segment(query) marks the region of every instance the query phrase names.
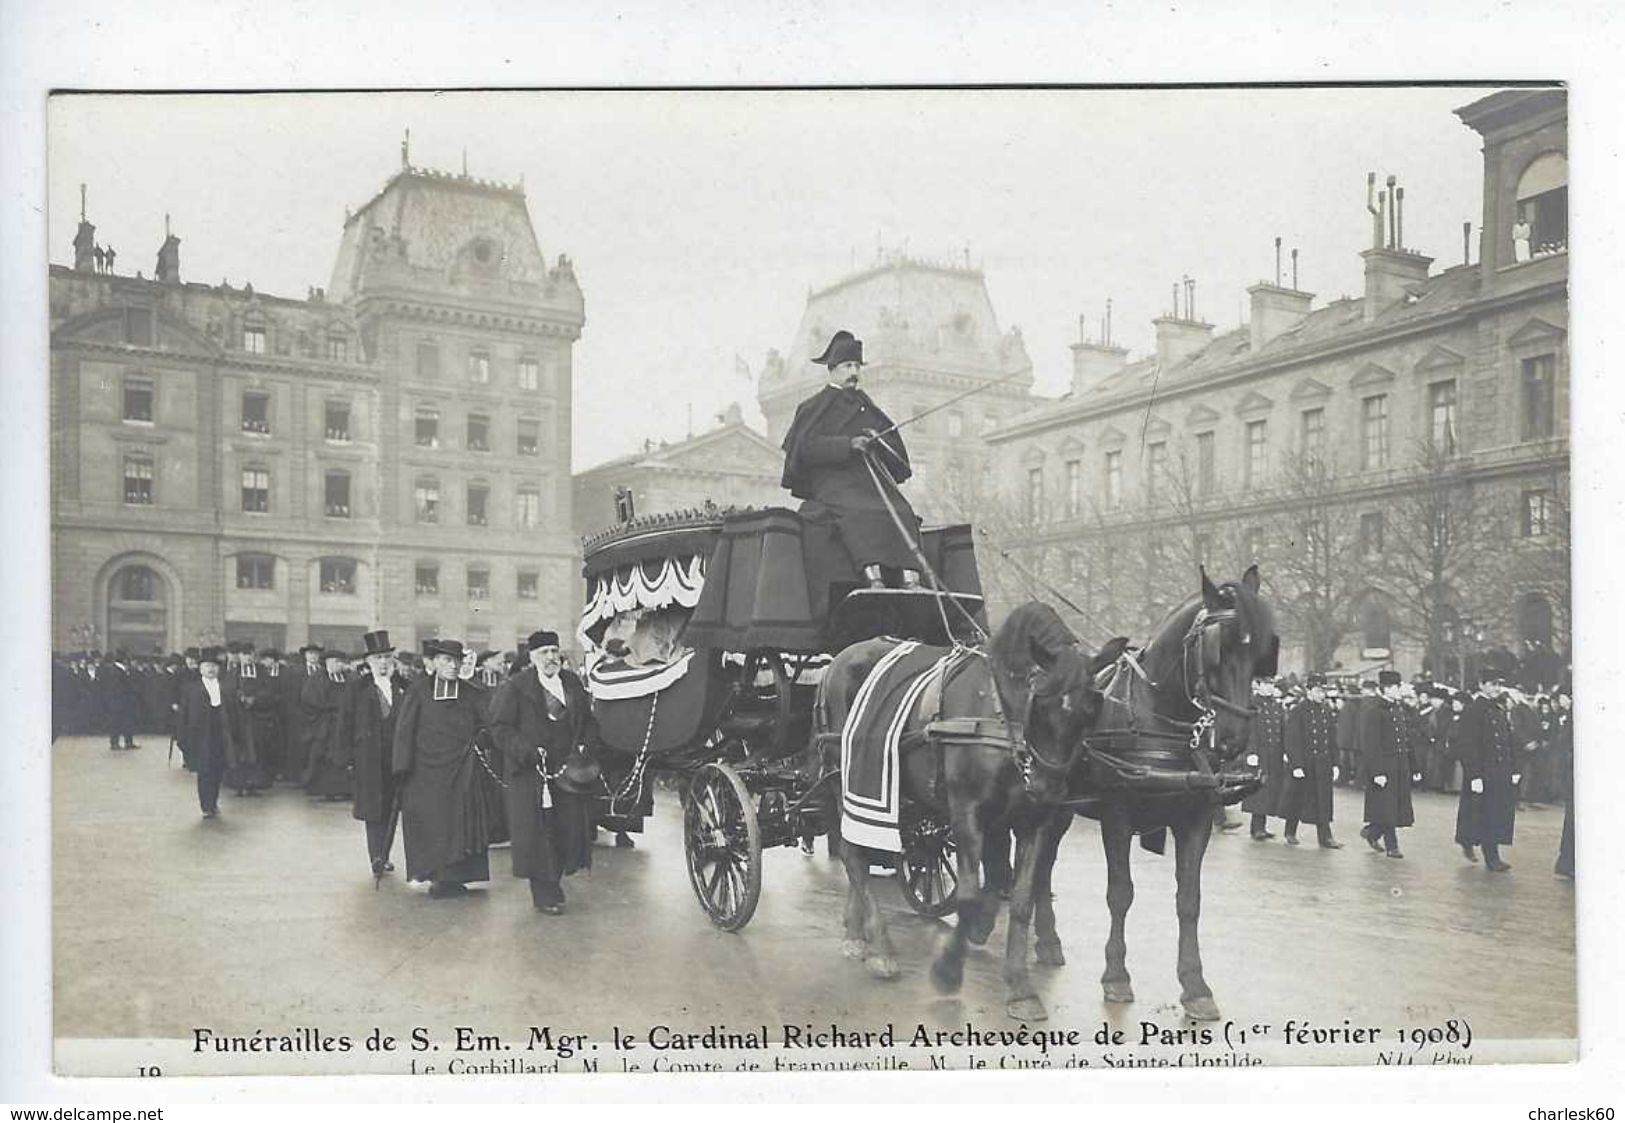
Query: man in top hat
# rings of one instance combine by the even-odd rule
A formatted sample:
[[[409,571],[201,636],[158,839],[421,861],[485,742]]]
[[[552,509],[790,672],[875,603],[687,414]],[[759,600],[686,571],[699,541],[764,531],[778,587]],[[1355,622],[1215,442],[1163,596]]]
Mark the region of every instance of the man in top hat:
[[[440,899],[464,894],[467,881],[489,881],[488,844],[491,811],[474,740],[485,724],[485,696],[480,687],[459,677],[465,656],[461,642],[436,639],[424,643],[430,654],[430,673],[409,686],[397,714],[393,748],[393,771],[396,783],[402,786],[401,822],[409,880],[431,882],[430,895]]]
[[[368,631],[363,638],[367,670],[353,679],[346,708],[345,736],[351,747],[353,800],[352,817],[364,823],[370,867],[375,877],[394,868],[385,845],[395,796],[392,760],[397,715],[409,683],[398,675],[394,648],[386,630]]]
[[[100,693],[101,708],[110,742],[109,748],[114,751],[138,748],[133,736],[139,713],[139,690],[132,678],[127,654],[121,650],[107,655],[98,671],[97,682]]]
[[[815,361],[831,371],[831,382],[800,405],[782,443],[786,456],[781,485],[804,501],[800,510],[806,521],[829,529],[871,587],[882,587],[887,569],[898,574],[905,587],[918,586],[919,576],[913,545],[918,543],[919,521],[898,486],[910,478],[912,472],[904,440],[889,418],[858,385],[863,361],[862,342],[846,331],[838,331]],[[839,579],[839,573],[819,575],[819,596],[826,595],[828,579]]]
[[[1501,859],[1498,847],[1512,844],[1521,776],[1517,771],[1517,745],[1506,706],[1506,693],[1498,676],[1486,674],[1461,717],[1455,746],[1463,769],[1463,786],[1459,797],[1455,839],[1468,861],[1477,861],[1474,847],[1482,847],[1485,867],[1493,872],[1505,872],[1512,867]]]
[[[350,770],[351,748],[343,734],[344,708],[349,692],[349,657],[344,653],[328,649],[323,652],[324,668],[322,673],[307,676],[302,688],[307,756],[306,791],[311,795],[333,801],[348,799],[351,794]]]
[[[1389,858],[1403,858],[1398,846],[1397,829],[1411,826],[1414,821],[1411,793],[1414,768],[1407,726],[1399,699],[1401,677],[1397,672],[1385,670],[1378,674],[1376,695],[1362,704],[1358,717],[1357,738],[1361,753],[1361,773],[1365,783],[1364,815],[1366,823],[1360,834],[1375,851],[1385,851]]]
[[[512,876],[529,880],[534,908],[552,916],[564,911],[565,899],[560,878],[590,865],[590,849],[594,830],[591,797],[572,790],[564,767],[577,748],[589,744],[595,728],[589,698],[579,678],[564,666],[557,633],[542,629],[527,639],[529,668],[504,685],[493,704],[492,731],[504,757],[508,816],[512,837]]]
[[[179,703],[178,736],[184,755],[192,762],[197,774],[197,791],[203,818],[212,819],[218,815],[218,797],[228,758],[234,751],[232,743],[236,702],[220,680],[220,670],[226,655],[220,647],[210,647],[199,652],[199,679],[183,684]]]
[[[1282,793],[1280,813],[1285,820],[1284,839],[1288,845],[1298,845],[1297,830],[1300,823],[1312,823],[1316,828],[1318,844],[1321,848],[1338,849],[1343,845],[1334,839],[1331,827],[1333,819],[1333,786],[1339,775],[1335,734],[1336,714],[1327,697],[1325,675],[1312,671],[1306,678],[1304,697],[1287,708],[1284,729],[1284,751],[1287,776]]]

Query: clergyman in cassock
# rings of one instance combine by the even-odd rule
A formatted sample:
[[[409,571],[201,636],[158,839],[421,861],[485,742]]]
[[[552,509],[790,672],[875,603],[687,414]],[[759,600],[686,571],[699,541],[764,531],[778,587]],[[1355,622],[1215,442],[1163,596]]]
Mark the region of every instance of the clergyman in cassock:
[[[1362,702],[1357,718],[1357,740],[1361,753],[1360,767],[1365,786],[1364,815],[1366,823],[1360,834],[1374,850],[1385,851],[1389,858],[1403,858],[1398,845],[1397,829],[1412,826],[1414,819],[1411,792],[1413,768],[1408,728],[1399,699],[1400,674],[1392,671],[1380,671],[1378,679],[1378,695]]]
[[[353,817],[364,823],[370,867],[375,877],[394,869],[385,846],[388,833],[388,822],[394,802],[393,750],[397,716],[409,684],[395,673],[397,663],[387,630],[368,632],[363,636],[368,672],[356,676],[350,687],[351,695],[346,711],[346,732],[353,762]]]
[[[284,703],[284,757],[279,770],[279,778],[291,783],[304,784],[309,760],[303,692],[304,685],[310,677],[323,674],[321,645],[312,643],[299,648],[299,659],[280,676]]]
[[[1334,814],[1333,787],[1339,776],[1336,736],[1337,713],[1327,700],[1325,675],[1312,671],[1307,677],[1305,697],[1287,708],[1284,726],[1284,752],[1287,775],[1284,781],[1279,814],[1285,819],[1284,840],[1288,845],[1298,845],[1297,830],[1301,822],[1315,825],[1319,847],[1339,850],[1342,845],[1333,838],[1332,825]]]
[[[476,685],[458,678],[464,655],[461,642],[437,639],[426,642],[431,672],[408,687],[397,716],[393,752],[393,772],[402,789],[401,825],[409,880],[431,882],[430,896],[440,898],[465,894],[467,883],[489,881],[488,845],[490,812],[480,778],[483,772],[473,741],[485,722],[485,693]]]
[[[1283,739],[1285,714],[1275,682],[1258,678],[1253,685],[1254,713],[1245,761],[1248,767],[1260,771],[1264,779],[1264,784],[1241,803],[1241,811],[1249,815],[1250,835],[1256,842],[1275,837],[1267,828],[1267,817],[1279,813],[1284,776],[1284,754]]]
[[[178,736],[184,755],[192,762],[197,774],[197,792],[203,817],[208,820],[217,817],[219,791],[232,747],[231,743],[236,703],[218,676],[225,652],[218,648],[209,648],[199,654],[199,679],[183,684],[179,703]]]
[[[128,658],[122,651],[108,656],[101,665],[98,678],[103,714],[112,751],[138,748],[134,738],[134,730],[139,720],[139,691],[131,676]]]
[[[886,571],[894,571],[906,588],[919,585],[918,563],[910,543],[898,526],[897,518],[917,543],[920,522],[898,487],[912,475],[907,449],[892,421],[858,384],[863,361],[863,344],[846,331],[838,331],[815,361],[831,370],[831,382],[799,406],[782,444],[786,457],[781,484],[803,502],[799,510],[815,542],[832,539],[871,587],[884,587]],[[824,573],[809,572],[809,583],[821,606],[831,580],[838,580],[842,569],[830,556],[810,545],[808,560]],[[879,490],[883,489],[897,515],[895,520]]]
[[[277,690],[277,681],[269,675],[269,666],[274,662],[268,649],[257,663],[250,652],[239,663],[234,692],[239,709],[239,725],[233,735],[233,750],[224,783],[241,795],[255,794],[270,786],[274,778],[275,756],[280,749],[282,700]]]
[[[534,908],[555,915],[564,911],[565,898],[560,879],[589,865],[594,828],[591,798],[571,790],[568,772],[577,749],[588,743],[594,726],[590,700],[578,676],[564,667],[557,634],[543,629],[528,638],[529,666],[502,686],[492,708],[492,729],[504,757],[508,816],[512,839],[512,876],[529,880]]]
[[[345,654],[327,650],[324,654],[324,671],[306,676],[302,691],[307,751],[306,791],[311,795],[331,800],[348,799],[351,793],[350,766],[350,746],[343,735],[344,707],[348,697],[349,674]]]
[[[1455,837],[1465,857],[1476,862],[1475,846],[1482,849],[1485,867],[1494,872],[1505,872],[1512,867],[1500,858],[1499,846],[1512,845],[1518,799],[1517,747],[1511,723],[1502,698],[1500,682],[1487,678],[1467,706],[1458,724],[1457,750],[1463,769],[1463,784],[1459,799]]]

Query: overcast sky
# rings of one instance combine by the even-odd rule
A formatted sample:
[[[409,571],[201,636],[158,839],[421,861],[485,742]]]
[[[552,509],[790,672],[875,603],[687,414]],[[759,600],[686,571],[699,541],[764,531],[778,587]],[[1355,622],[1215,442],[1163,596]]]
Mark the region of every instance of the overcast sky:
[[[1446,267],[1461,262],[1463,221],[1481,222],[1480,139],[1451,113],[1489,89],[1341,90],[210,95],[58,97],[51,105],[50,260],[68,264],[83,181],[100,243],[117,247],[120,272],[151,274],[167,211],[182,242],[182,277],[294,297],[329,281],[345,210],[366,202],[398,167],[401,132],[410,127],[414,165],[458,171],[466,152],[471,175],[524,183],[543,254],[570,254],[585,294],[588,321],[576,350],[575,467],[587,466],[630,449],[645,437],[676,439],[704,427],[734,399],[757,421],[753,385],[736,372],[736,353],[757,372],[767,348],[788,350],[808,292],[873,261],[877,246],[981,265],[1002,328],[1021,326],[1042,393],[1064,390],[1080,312],[1095,322],[1111,296],[1117,341],[1141,354],[1152,345],[1151,319],[1169,310],[1171,284],[1186,273],[1198,280],[1197,311],[1223,330],[1244,320],[1244,287],[1274,274],[1274,236],[1300,249],[1300,285],[1322,301],[1359,292],[1370,225],[1365,209],[1366,173],[1396,174],[1406,190],[1406,243]]]

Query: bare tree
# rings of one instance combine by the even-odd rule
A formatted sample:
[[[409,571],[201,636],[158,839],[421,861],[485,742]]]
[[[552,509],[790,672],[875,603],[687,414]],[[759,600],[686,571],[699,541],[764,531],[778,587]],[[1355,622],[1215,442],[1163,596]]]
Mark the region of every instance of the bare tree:
[[[1318,454],[1292,453],[1283,458],[1277,512],[1266,523],[1266,533],[1273,544],[1269,577],[1282,603],[1281,620],[1303,642],[1308,670],[1328,670],[1346,635],[1353,629],[1353,606],[1368,585],[1358,559],[1358,525],[1338,497],[1341,490],[1334,461]]]
[[[1429,440],[1417,444],[1410,479],[1392,491],[1382,513],[1383,526],[1377,573],[1381,584],[1403,609],[1397,622],[1401,630],[1424,643],[1427,665],[1437,669],[1445,663],[1448,626],[1464,612],[1479,616],[1487,606],[1464,601],[1483,585],[1476,579],[1487,559],[1503,552],[1495,548],[1496,523],[1469,476],[1466,460],[1442,450]]]

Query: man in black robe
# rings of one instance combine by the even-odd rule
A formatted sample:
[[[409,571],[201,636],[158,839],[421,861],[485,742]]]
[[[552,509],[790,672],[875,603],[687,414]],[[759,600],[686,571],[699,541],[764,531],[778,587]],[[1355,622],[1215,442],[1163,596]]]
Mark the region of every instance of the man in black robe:
[[[1340,849],[1342,845],[1334,839],[1331,827],[1334,813],[1333,786],[1339,775],[1335,732],[1336,712],[1326,699],[1324,674],[1312,672],[1307,676],[1305,696],[1287,708],[1284,730],[1284,751],[1287,776],[1282,794],[1280,813],[1285,820],[1284,838],[1287,845],[1298,845],[1297,829],[1301,822],[1315,825],[1320,848]]]
[[[110,742],[109,748],[116,751],[133,749],[139,747],[134,740],[134,730],[139,721],[139,695],[138,688],[131,675],[128,656],[122,651],[107,656],[99,669],[97,680],[100,692],[101,705]]]
[[[1463,784],[1459,799],[1455,838],[1467,860],[1476,861],[1475,846],[1482,849],[1485,867],[1493,872],[1505,872],[1512,867],[1501,859],[1498,847],[1512,844],[1518,800],[1519,771],[1518,751],[1501,684],[1487,675],[1465,710],[1459,724],[1457,747],[1463,770]]]
[[[284,701],[284,755],[279,770],[279,778],[288,782],[304,784],[309,763],[303,691],[307,678],[325,674],[322,665],[322,649],[319,644],[309,643],[298,649],[299,659],[280,676],[281,694]]]
[[[387,631],[379,630],[363,635],[368,670],[353,679],[349,703],[345,708],[344,736],[351,746],[353,800],[352,817],[364,823],[370,866],[375,877],[394,869],[386,845],[389,821],[395,795],[392,759],[397,714],[409,684],[395,673],[396,659]]]
[[[799,406],[782,444],[786,457],[781,485],[803,501],[800,511],[810,534],[833,540],[871,587],[884,587],[887,570],[897,573],[906,588],[920,584],[914,547],[918,545],[919,521],[898,487],[912,475],[906,445],[890,419],[858,385],[863,362],[862,343],[845,330],[834,334],[823,354],[812,360],[830,369],[832,382]],[[842,579],[844,567],[823,558],[815,547],[809,547],[809,581],[821,603],[830,582]]]
[[[409,686],[397,715],[393,749],[394,782],[402,786],[401,825],[409,880],[431,882],[430,895],[438,899],[466,894],[466,882],[489,880],[488,843],[492,812],[474,739],[485,725],[486,697],[478,686],[459,677],[465,653],[460,641],[435,639],[425,642],[432,671]]]
[[[307,767],[305,788],[308,794],[331,801],[347,800],[351,797],[350,770],[350,746],[343,737],[344,708],[349,690],[348,658],[343,652],[324,651],[324,671],[306,676],[302,690]]]

